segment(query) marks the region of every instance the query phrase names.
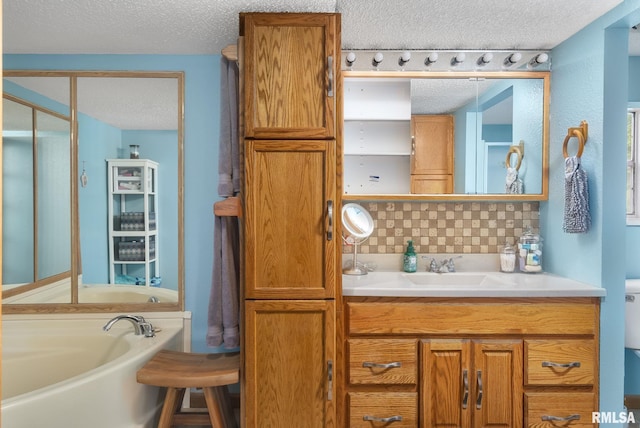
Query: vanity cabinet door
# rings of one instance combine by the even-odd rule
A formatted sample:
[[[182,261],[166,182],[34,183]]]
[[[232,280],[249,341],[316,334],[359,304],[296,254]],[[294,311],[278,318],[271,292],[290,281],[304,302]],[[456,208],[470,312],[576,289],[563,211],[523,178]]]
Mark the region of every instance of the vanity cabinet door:
[[[340,208],[336,204],[335,141],[309,140],[278,141],[274,140],[247,140],[245,158],[245,239],[244,243],[245,261],[245,298],[254,299],[270,298],[283,299],[325,299],[334,297],[336,277],[336,244],[341,238],[335,235],[335,224],[339,219]]]
[[[521,340],[443,339],[423,340],[422,383],[422,394],[424,427],[482,427],[497,426],[515,428],[522,427],[523,414],[522,405],[522,375],[523,369],[522,344]]]
[[[454,130],[453,115],[413,115],[411,121],[412,143],[411,168],[411,193],[453,193],[454,156],[453,146],[454,142]]]
[[[299,138],[322,139],[335,137],[336,84],[340,67],[340,15],[317,13],[248,13],[241,15],[240,33],[244,40],[244,106],[245,136],[249,138]]]

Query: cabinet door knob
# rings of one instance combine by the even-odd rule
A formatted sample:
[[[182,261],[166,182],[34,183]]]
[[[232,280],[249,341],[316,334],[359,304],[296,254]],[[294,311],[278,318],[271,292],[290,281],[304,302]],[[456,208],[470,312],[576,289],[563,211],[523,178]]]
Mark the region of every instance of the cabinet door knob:
[[[563,363],[558,363],[547,361],[543,361],[542,363],[542,367],[548,367],[563,368],[567,368],[580,367],[582,363],[575,361],[577,362]]]

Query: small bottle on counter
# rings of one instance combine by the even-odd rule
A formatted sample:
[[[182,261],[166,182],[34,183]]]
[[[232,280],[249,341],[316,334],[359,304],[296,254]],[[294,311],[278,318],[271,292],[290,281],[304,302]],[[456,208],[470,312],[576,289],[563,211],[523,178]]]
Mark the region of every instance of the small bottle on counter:
[[[520,238],[518,245],[518,260],[519,270],[526,273],[535,273],[542,272],[541,260],[542,258],[542,238],[538,235],[533,233],[528,228]]]
[[[412,240],[408,240],[407,244],[407,248],[404,254],[403,259],[403,270],[408,273],[412,273],[417,271],[417,255],[414,249]]]
[[[516,259],[516,255],[514,247],[508,242],[506,242],[500,255],[500,263],[501,269],[500,267],[501,272],[511,273],[515,271]]]

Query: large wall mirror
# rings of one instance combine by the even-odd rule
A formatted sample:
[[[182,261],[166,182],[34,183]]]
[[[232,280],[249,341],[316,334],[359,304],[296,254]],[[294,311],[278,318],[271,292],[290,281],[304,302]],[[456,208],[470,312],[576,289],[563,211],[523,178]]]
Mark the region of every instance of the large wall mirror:
[[[516,72],[372,72],[344,71],[344,198],[348,200],[388,199],[433,200],[546,200],[548,196],[549,72],[520,71]],[[515,181],[519,186],[506,186]]]
[[[179,72],[99,72],[5,71],[3,81],[3,309],[5,313],[77,311],[80,305],[83,311],[152,311],[183,310],[184,289],[183,206],[183,113],[184,75]],[[141,212],[147,212],[153,226],[130,221]],[[130,257],[130,248],[145,248],[145,239],[152,252]],[[136,164],[147,160],[158,168],[147,176],[146,169]],[[138,183],[149,183],[149,191],[144,195]],[[110,218],[109,206],[116,209]]]

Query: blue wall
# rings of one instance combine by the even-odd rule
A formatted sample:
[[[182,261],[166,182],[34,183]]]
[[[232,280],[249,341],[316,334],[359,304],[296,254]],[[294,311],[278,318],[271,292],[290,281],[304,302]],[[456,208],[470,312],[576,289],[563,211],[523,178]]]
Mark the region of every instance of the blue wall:
[[[548,202],[541,204],[541,222],[545,245],[546,269],[555,273],[606,288],[608,296],[603,299],[601,309],[600,383],[600,411],[622,411],[624,384],[624,310],[625,250],[622,244],[625,240],[626,134],[626,109],[628,93],[628,36],[630,27],[640,22],[640,0],[628,0],[623,3],[554,49],[552,53],[553,65],[551,84],[550,151],[550,193]],[[582,164],[589,177],[590,203],[593,224],[589,234],[565,234],[562,230],[564,202],[564,163],[562,153],[562,143],[569,127],[578,126],[583,119],[589,121],[589,137],[582,159]]]
[[[192,349],[196,352],[210,352],[215,350],[206,346],[207,308],[211,280],[213,249],[213,222],[212,205],[217,199],[217,159],[218,155],[220,55],[14,55],[3,55],[4,69],[94,70],[171,71],[185,71],[185,195],[185,309],[193,313]]]

